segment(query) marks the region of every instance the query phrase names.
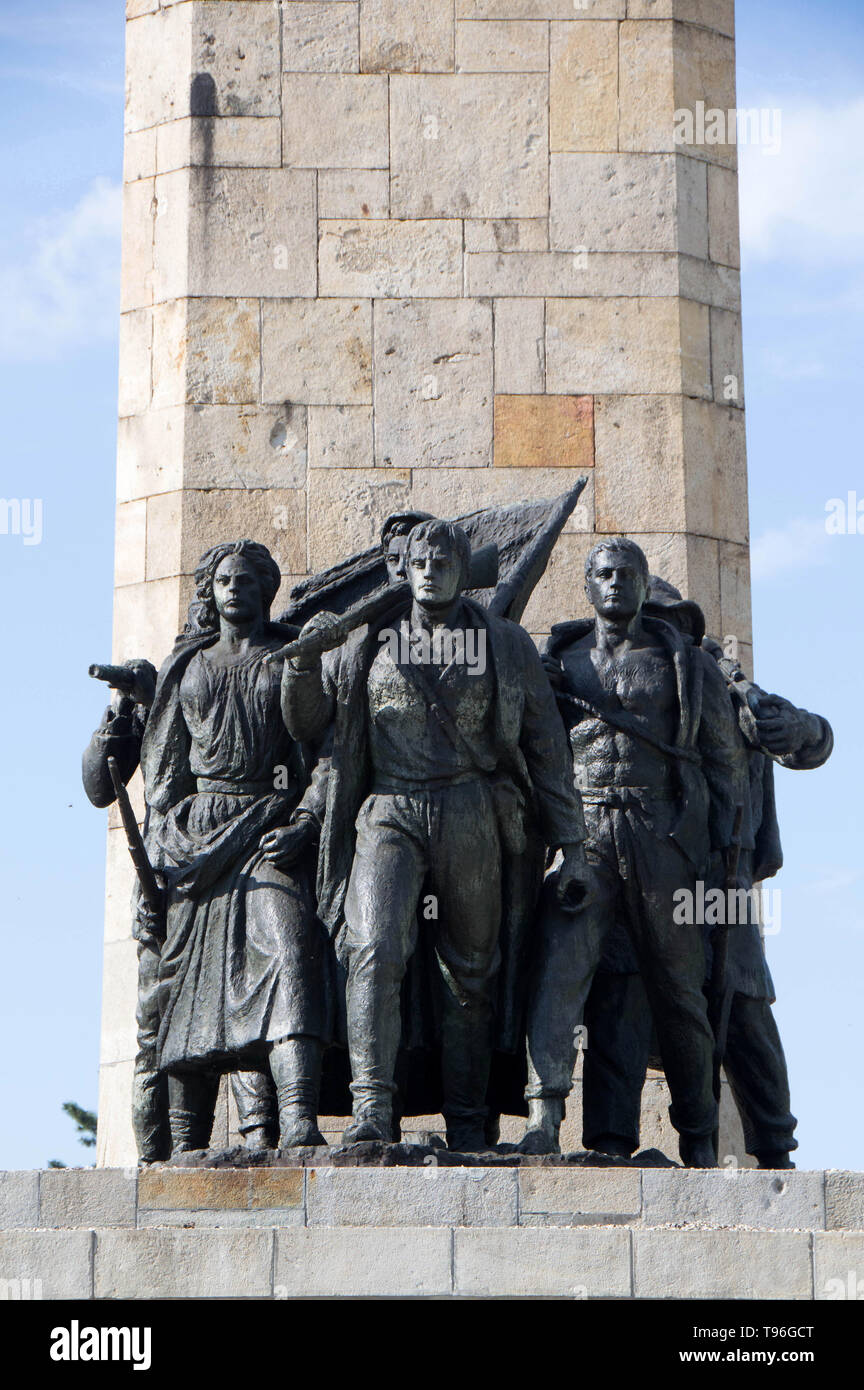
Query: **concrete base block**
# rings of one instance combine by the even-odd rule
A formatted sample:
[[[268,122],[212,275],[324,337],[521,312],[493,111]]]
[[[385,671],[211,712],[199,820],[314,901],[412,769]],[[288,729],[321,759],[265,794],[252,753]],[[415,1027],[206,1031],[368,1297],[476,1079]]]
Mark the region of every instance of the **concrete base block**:
[[[345,1153],[316,1149],[255,1167],[174,1166],[145,1169],[0,1173],[0,1299],[417,1298],[858,1299],[864,1295],[864,1173],[588,1167],[580,1159],[515,1161],[503,1154],[469,1167],[383,1166],[368,1155],[345,1167]]]

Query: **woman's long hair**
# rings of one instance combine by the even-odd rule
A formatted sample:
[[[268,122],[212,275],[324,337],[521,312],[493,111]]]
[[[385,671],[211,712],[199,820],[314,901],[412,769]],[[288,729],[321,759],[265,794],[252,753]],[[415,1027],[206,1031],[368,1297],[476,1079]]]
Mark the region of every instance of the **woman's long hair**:
[[[281,584],[281,574],[278,566],[266,546],[248,539],[222,543],[211,548],[202,556],[195,573],[196,594],[189,606],[184,636],[189,637],[202,635],[216,631],[220,625],[214,597],[214,578],[219,564],[228,556],[234,554],[243,556],[254,570],[261,588],[265,621],[269,619],[270,609]]]

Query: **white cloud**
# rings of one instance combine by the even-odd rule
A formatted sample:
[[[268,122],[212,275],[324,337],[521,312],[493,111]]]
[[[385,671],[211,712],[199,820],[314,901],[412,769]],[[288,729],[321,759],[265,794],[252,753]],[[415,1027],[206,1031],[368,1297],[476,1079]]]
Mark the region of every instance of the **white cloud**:
[[[804,566],[824,563],[829,557],[831,544],[837,541],[826,532],[825,518],[810,519],[798,518],[790,521],[782,528],[769,529],[753,540],[751,551],[751,571],[753,580],[765,580],[770,579],[790,569],[799,569]]]
[[[864,219],[864,97],[833,108],[815,105],[792,109],[780,102],[765,102],[768,109],[778,107],[782,114],[782,134],[779,152],[770,155],[757,145],[743,145],[739,148],[741,229],[744,254],[752,259],[806,261],[823,270],[832,264],[861,262]]]
[[[0,337],[0,359],[7,361],[40,361],[53,359],[75,347],[112,338],[117,332],[119,305],[121,208],[121,186],[99,177],[69,212],[55,214],[33,229],[32,248],[0,266],[0,300],[4,307]]]

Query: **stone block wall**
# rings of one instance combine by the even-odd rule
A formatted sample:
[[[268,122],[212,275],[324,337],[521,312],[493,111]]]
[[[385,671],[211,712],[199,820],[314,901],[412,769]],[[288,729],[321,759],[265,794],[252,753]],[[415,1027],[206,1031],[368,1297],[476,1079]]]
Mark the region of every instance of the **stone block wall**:
[[[692,1170],[559,1167],[384,1168],[312,1165],[304,1168],[122,1170],[0,1173],[0,1299],[408,1298],[734,1299],[843,1300],[859,1297],[864,1246],[864,1174],[843,1172],[703,1172]]]
[[[285,586],[373,541],[386,514],[410,505],[448,515],[493,502],[555,495],[586,473],[590,482],[523,620],[538,639],[559,619],[583,614],[582,564],[597,535],[625,532],[643,544],[653,568],[704,605],[712,633],[737,636],[746,663],[751,649],[735,147],[676,145],[674,112],[701,102],[727,110],[735,100],[732,0],[148,0],[129,0],[118,464],[114,657],[163,659],[184,619],[197,557],[218,539],[249,535],[267,544],[280,561]],[[129,868],[116,826],[109,847],[100,1162],[125,1164],[132,1156],[127,1104],[134,1047],[134,950],[128,921]]]

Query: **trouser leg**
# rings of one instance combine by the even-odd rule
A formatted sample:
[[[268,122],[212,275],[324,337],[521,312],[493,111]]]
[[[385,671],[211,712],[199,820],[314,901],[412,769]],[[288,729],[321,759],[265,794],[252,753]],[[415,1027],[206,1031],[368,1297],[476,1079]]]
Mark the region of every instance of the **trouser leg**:
[[[169,1076],[167,1081],[172,1154],[208,1148],[212,1129],[220,1076],[209,1072],[195,1072]]]
[[[638,1147],[641,1115],[641,1100],[650,1051],[652,1020],[648,998],[640,975],[598,971],[588,997],[585,1013],[586,1038],[582,1077],[583,1122],[583,1143],[587,1149],[607,1148],[611,1142],[631,1153]]]
[[[292,1037],[275,1042],[271,1048],[269,1058],[278,1107],[280,1134],[280,1147],[286,1148],[307,1144],[324,1143],[316,1124],[321,1076],[322,1048],[320,1040],[309,1037]]]
[[[529,993],[527,1028],[528,1081],[526,1099],[559,1098],[563,1101],[570,1093],[577,1052],[575,1029],[584,1022],[585,1003],[601,958],[604,936],[614,920],[616,887],[613,879],[601,863],[589,859],[589,900],[586,907],[575,913],[564,913],[556,901],[557,874],[549,875],[544,886],[540,911],[537,953]]]
[[[655,1024],[661,1056],[671,1096],[670,1119],[677,1132],[686,1139],[704,1139],[714,1135],[718,1108],[713,1093],[713,1038],[704,991],[705,955],[701,932],[692,925],[674,923],[674,892],[684,888],[695,894],[695,874],[674,844],[657,838],[641,845],[633,855],[635,873],[627,882],[627,924],[633,939]]]
[[[133,1079],[132,1112],[133,1125],[139,1157],[147,1163],[167,1158],[170,1148],[167,1083],[157,1064],[157,1042],[159,1027],[158,977],[160,956],[159,941],[143,931],[138,940],[138,989],[136,1009],[137,1045]]]
[[[276,1103],[272,1078],[267,1072],[258,1070],[231,1073],[231,1087],[238,1113],[238,1130],[244,1138],[256,1132],[264,1136],[271,1146],[277,1138]]]
[[[436,949],[442,980],[442,1070],[443,1110],[453,1142],[479,1144],[488,1112],[486,1100],[493,1045],[494,1011],[493,994],[500,961],[498,945],[501,920],[501,857],[499,834],[490,792],[485,782],[447,788],[430,798],[432,887],[438,902]]]
[[[747,1152],[756,1156],[766,1153],[788,1153],[798,1147],[793,1133],[797,1122],[790,1109],[790,1090],[785,1056],[773,1012],[767,999],[756,999],[737,993],[733,997],[730,1015],[724,1066],[742,1122]]]
[[[356,849],[345,907],[348,974],[346,993],[348,1038],[356,1116],[366,1106],[391,1112],[394,1072],[401,1032],[400,989],[416,938],[416,911],[426,869],[424,851],[415,837],[406,798],[378,795],[370,797],[358,816]]]

